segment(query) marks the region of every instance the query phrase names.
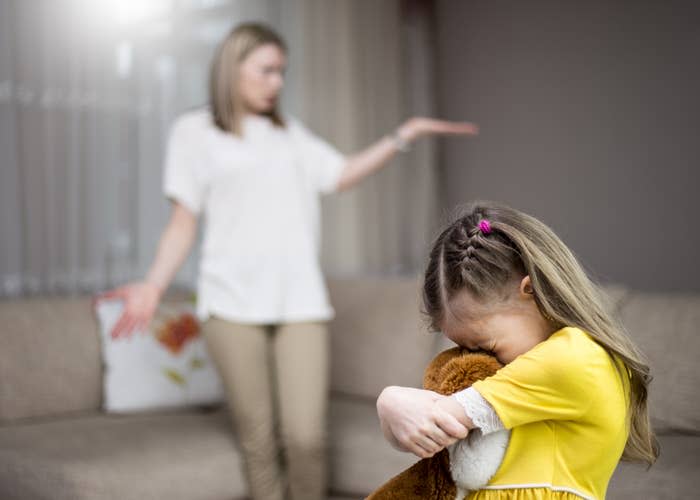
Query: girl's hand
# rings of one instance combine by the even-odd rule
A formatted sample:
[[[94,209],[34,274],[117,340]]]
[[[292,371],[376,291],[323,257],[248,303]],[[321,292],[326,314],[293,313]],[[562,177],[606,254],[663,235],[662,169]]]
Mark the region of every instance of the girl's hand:
[[[384,389],[377,400],[377,407],[382,429],[386,438],[395,448],[413,453],[421,458],[431,457],[449,445],[468,436],[469,429],[451,412],[456,408],[448,401],[442,401],[450,398],[426,390],[392,386]],[[465,412],[459,407],[458,411]]]
[[[407,142],[411,142],[420,137],[434,134],[447,135],[462,135],[473,136],[479,134],[479,126],[470,122],[453,122],[422,117],[415,117],[410,119],[400,126],[397,131],[400,137]]]
[[[146,281],[128,284],[100,294],[94,299],[97,301],[104,299],[121,299],[124,303],[124,309],[119,319],[112,329],[111,334],[111,338],[128,337],[136,330],[145,330],[149,325],[153,317],[161,297],[162,293],[161,289],[156,285]]]

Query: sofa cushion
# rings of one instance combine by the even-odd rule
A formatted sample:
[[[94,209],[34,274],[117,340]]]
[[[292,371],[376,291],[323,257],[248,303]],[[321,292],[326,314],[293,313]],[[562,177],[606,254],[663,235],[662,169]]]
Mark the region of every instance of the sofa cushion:
[[[245,497],[245,488],[241,470],[241,461],[237,451],[227,414],[222,407],[218,411],[161,413],[153,412],[137,415],[120,416],[95,414],[72,418],[45,419],[0,427],[0,498],[8,500],[48,499],[59,500],[101,499],[140,500],[180,499],[184,500],[238,498]]]
[[[649,469],[642,465],[626,463],[619,464],[611,480],[607,495],[608,500],[669,499],[684,499],[697,498],[700,490],[700,476],[697,472],[700,468],[700,436],[680,435],[664,435],[659,438],[661,449],[661,455],[655,464]]]
[[[384,387],[394,385],[420,387],[423,371],[431,359],[436,337],[428,331],[420,312],[419,289],[418,278],[391,278],[330,279],[329,288],[332,302],[336,311],[336,317],[331,324],[332,388],[336,391],[348,394],[376,398]]]
[[[0,427],[0,498],[7,500],[72,499],[176,499],[191,500],[244,498],[247,490],[242,473],[242,463],[225,405],[209,411],[189,410],[152,411],[129,415],[87,414],[71,418],[35,419]],[[331,489],[336,495],[344,493],[348,497],[361,498],[416,461],[416,456],[394,450],[383,438],[373,402],[361,398],[332,397],[330,408],[330,463]]]
[[[90,302],[88,298],[69,298],[52,297],[48,298],[13,299],[0,301],[0,403],[0,422],[19,418],[99,409],[101,397],[101,368],[99,343],[95,321],[90,311]]]
[[[678,430],[700,433],[700,399],[697,395],[700,384],[700,372],[698,368],[700,348],[700,295],[686,294],[632,292],[623,304],[621,314],[624,325],[648,358],[654,379],[650,389],[650,412],[653,423],[658,430]]]
[[[409,467],[419,459],[415,455],[394,450],[383,436],[377,415],[375,403],[369,401],[344,397],[333,397],[331,405],[331,450],[330,454],[331,470],[331,484],[334,491],[362,498],[382,485],[390,478]]]

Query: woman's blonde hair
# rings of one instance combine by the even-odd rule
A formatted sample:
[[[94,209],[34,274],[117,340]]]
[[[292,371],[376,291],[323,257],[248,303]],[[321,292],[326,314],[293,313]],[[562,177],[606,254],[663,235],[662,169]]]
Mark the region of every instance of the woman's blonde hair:
[[[214,123],[222,130],[241,136],[242,100],[238,90],[239,70],[241,64],[253,50],[263,45],[274,44],[286,53],[286,45],[282,38],[268,26],[258,23],[246,23],[236,26],[221,43],[216,50],[211,67],[209,82],[209,95],[211,111]],[[266,113],[275,125],[283,127],[285,124],[277,107]]]
[[[653,464],[659,453],[658,444],[650,424],[647,405],[648,387],[651,380],[650,370],[643,356],[627,334],[619,320],[610,313],[597,286],[590,280],[573,254],[551,229],[535,218],[504,205],[492,202],[478,201],[465,206],[459,215],[437,238],[432,248],[424,279],[423,294],[424,310],[434,330],[439,330],[446,305],[457,293],[465,289],[477,300],[485,301],[502,299],[508,284],[527,275],[530,276],[536,302],[543,316],[557,327],[574,326],[583,329],[615,359],[620,376],[629,378],[630,395],[628,412],[629,434],[622,459]],[[480,230],[479,223],[485,219],[490,223],[490,232]]]

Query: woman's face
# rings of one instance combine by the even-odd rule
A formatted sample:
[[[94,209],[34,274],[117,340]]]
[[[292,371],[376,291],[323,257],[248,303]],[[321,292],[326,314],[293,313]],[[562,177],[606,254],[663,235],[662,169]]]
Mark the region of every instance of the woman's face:
[[[276,107],[284,82],[284,75],[286,68],[286,56],[283,50],[277,45],[271,43],[259,46],[251,52],[241,64],[239,82],[239,94],[247,111],[258,114],[268,112]]]
[[[455,296],[450,302],[441,325],[443,333],[451,340],[459,345],[471,350],[485,350],[493,353],[501,363],[506,364],[548,338],[553,332],[552,328],[539,312],[530,285],[529,277],[525,277],[520,283],[514,283],[507,300],[486,304],[476,301],[469,292],[464,291]]]

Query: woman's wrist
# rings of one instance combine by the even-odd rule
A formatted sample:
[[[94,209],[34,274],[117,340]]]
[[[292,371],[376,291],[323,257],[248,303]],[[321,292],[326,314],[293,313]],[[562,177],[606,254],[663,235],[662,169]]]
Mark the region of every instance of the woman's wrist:
[[[163,284],[157,280],[153,278],[148,277],[144,280],[144,284],[148,286],[156,295],[159,299],[163,295],[167,287],[167,286]]]
[[[396,128],[390,136],[398,150],[404,152],[410,150],[412,144],[418,137],[418,133],[414,124],[414,120],[409,120]]]
[[[401,133],[401,129],[400,128],[393,131],[389,136],[392,141],[394,146],[398,151],[403,153],[407,152],[411,150],[411,141],[404,136],[406,135]]]

